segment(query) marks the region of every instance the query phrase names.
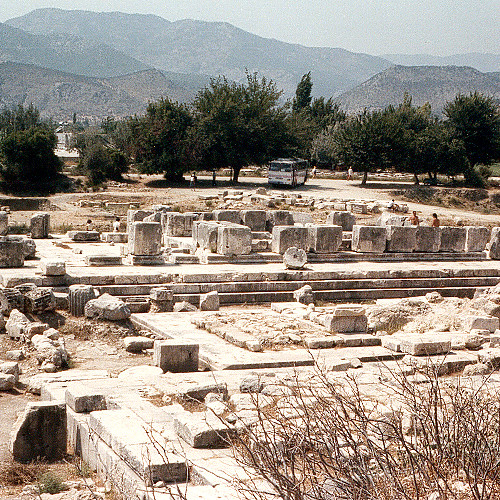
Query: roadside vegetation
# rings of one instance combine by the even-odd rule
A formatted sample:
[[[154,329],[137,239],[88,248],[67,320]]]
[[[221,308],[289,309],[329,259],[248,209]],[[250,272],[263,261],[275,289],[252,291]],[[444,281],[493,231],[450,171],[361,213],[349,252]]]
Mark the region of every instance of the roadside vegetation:
[[[486,187],[488,178],[500,168],[498,162],[492,170],[489,165],[500,160],[500,109],[495,99],[479,94],[459,95],[445,106],[442,119],[433,115],[430,105],[414,106],[410,95],[405,95],[399,105],[373,111],[367,110],[357,115],[346,115],[332,99],[312,98],[313,84],[310,73],[304,75],[298,85],[293,101],[282,103],[282,94],[273,82],[249,73],[245,83],[235,83],[223,77],[211,80],[210,84],[200,90],[189,106],[164,98],[149,104],[144,115],[121,120],[107,118],[98,126],[84,127],[75,120],[70,129],[75,134],[74,147],[80,152],[80,161],[76,173],[87,176],[87,187],[99,186],[108,180],[120,181],[129,168],[144,174],[162,174],[169,183],[181,183],[188,172],[230,170],[232,182],[237,183],[242,169],[250,165],[263,165],[273,158],[287,156],[303,157],[319,166],[346,171],[350,167],[362,175],[362,184],[366,184],[369,173],[388,171],[412,174],[415,183],[438,185],[442,177],[453,180],[459,176],[468,187]],[[13,189],[28,185],[53,183],[60,169],[59,161],[52,152],[55,145],[54,125],[41,120],[35,107],[6,109],[0,114],[0,172],[4,189]]]

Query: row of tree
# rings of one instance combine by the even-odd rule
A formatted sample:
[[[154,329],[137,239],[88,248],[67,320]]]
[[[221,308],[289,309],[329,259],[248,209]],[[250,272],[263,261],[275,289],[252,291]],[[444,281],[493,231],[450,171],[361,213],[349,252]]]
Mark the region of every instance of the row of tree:
[[[223,77],[216,79],[198,93],[190,107],[164,99],[149,104],[144,115],[117,121],[111,118],[104,120],[100,127],[88,128],[77,134],[75,145],[81,153],[81,167],[88,177],[91,184],[99,184],[108,179],[119,179],[132,162],[143,173],[163,173],[167,179],[178,182],[187,171],[230,168],[235,183],[242,168],[252,164],[261,165],[273,158],[283,156],[298,156],[344,168],[351,166],[357,171],[365,173],[363,183],[369,172],[389,168],[397,171],[414,173],[417,183],[419,174],[425,174],[434,179],[440,174],[451,176],[462,174],[471,185],[481,181],[475,167],[479,164],[486,164],[500,157],[500,114],[498,104],[492,99],[479,94],[459,95],[445,107],[443,120],[433,116],[429,105],[414,107],[408,95],[399,106],[390,106],[380,111],[366,111],[354,116],[347,116],[332,99],[312,98],[312,80],[309,72],[298,83],[295,99],[283,104],[280,93],[273,82],[249,73],[245,83],[232,82]],[[3,181],[11,184],[29,182],[34,178],[51,182],[61,166],[53,153],[56,138],[50,125],[41,121],[38,111],[32,106],[26,109],[20,107],[0,113],[0,171]]]

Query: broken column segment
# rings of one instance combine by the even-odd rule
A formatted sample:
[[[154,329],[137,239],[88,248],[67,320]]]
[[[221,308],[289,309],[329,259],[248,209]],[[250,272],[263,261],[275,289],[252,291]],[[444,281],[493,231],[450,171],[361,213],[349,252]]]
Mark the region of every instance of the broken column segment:
[[[307,262],[307,255],[305,250],[294,247],[290,247],[283,253],[283,262],[287,269],[302,269]]]
[[[352,250],[357,252],[378,253],[384,253],[386,246],[386,237],[387,239],[386,227],[376,226],[369,226],[353,225],[352,244]]]
[[[40,212],[33,215],[30,220],[30,228],[31,238],[40,239],[47,238],[49,237],[50,223],[50,214],[44,212]]]
[[[96,293],[92,285],[85,285],[77,284],[69,286],[68,302],[69,300],[69,312],[74,316],[84,316],[85,306],[88,301],[96,298]]]

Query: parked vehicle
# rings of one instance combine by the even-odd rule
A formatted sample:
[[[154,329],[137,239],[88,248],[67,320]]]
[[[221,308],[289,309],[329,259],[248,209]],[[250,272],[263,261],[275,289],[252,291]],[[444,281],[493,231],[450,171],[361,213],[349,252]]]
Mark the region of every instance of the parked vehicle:
[[[268,183],[272,185],[283,185],[296,186],[305,184],[307,178],[308,168],[308,162],[309,161],[297,158],[282,158],[271,161],[269,164],[268,179]]]

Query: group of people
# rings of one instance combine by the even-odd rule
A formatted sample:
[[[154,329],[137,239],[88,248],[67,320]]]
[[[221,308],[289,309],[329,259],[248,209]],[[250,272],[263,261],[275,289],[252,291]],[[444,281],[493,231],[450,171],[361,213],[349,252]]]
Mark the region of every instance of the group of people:
[[[411,216],[410,216],[409,220],[412,225],[417,226],[420,224],[420,220],[418,216],[416,211],[413,211]],[[431,223],[431,227],[440,227],[440,221],[436,213],[433,213],[432,216]]]

